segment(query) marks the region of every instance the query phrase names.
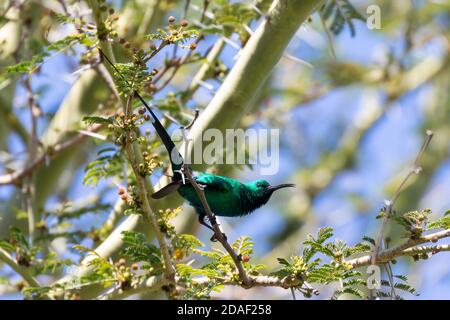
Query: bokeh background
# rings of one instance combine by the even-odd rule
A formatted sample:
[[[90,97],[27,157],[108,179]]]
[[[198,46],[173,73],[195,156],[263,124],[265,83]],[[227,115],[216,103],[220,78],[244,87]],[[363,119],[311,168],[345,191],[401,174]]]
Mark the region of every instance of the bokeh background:
[[[280,128],[280,170],[276,175],[265,178],[272,183],[296,182],[297,188],[276,193],[267,205],[245,218],[221,218],[222,225],[229,238],[234,239],[242,235],[250,235],[255,243],[255,257],[271,271],[277,266],[276,258],[299,253],[307,235],[324,226],[333,226],[335,237],[354,245],[365,235],[374,237],[380,222],[374,218],[405,175],[425,138],[425,130],[430,129],[436,134],[423,159],[423,170],[402,193],[396,206],[398,212],[430,208],[436,218],[450,208],[450,168],[449,39],[450,9],[448,1],[363,1],[351,0],[352,4],[364,15],[368,5],[375,4],[381,8],[381,30],[369,30],[363,21],[354,20],[355,36],[347,27],[330,41],[317,13],[299,29],[259,95],[253,110],[241,120],[241,127]],[[108,209],[86,214],[72,221],[68,230],[88,230],[101,227],[109,217],[111,209],[118,199],[117,188],[120,182],[113,179],[103,180],[95,187],[83,185],[84,167],[97,156],[95,151],[106,144],[90,138],[82,147],[77,147],[61,161],[50,162],[38,176],[37,187],[38,206],[51,213],[69,201],[76,208],[100,202],[109,205]],[[81,47],[47,57],[39,72],[33,75],[31,85],[43,113],[38,120],[37,131],[40,138],[52,141],[48,128],[70,126],[74,117],[70,110],[61,111],[70,90],[83,72],[79,63]],[[31,128],[27,93],[20,78],[0,85],[0,172],[21,168],[27,160],[26,134]],[[450,256],[445,252],[415,263],[409,258],[401,258],[394,267],[395,273],[407,274],[411,283],[421,296],[403,295],[408,299],[450,299]],[[74,31],[70,26],[57,24],[49,15],[49,10],[61,10],[59,1],[29,1],[23,5],[33,25],[22,45],[31,50],[44,36],[51,41]],[[121,14],[118,33],[129,39],[137,38],[145,19],[145,1],[113,1],[112,6]],[[26,227],[26,223],[13,215],[21,208],[21,196],[17,187],[1,185],[0,190],[0,238],[6,237],[10,224]],[[286,290],[269,288],[246,290],[227,288],[217,298],[289,299],[292,295]],[[155,100],[164,99],[188,86],[198,68],[196,64],[182,67],[169,85],[155,95]],[[188,110],[205,108],[224,78],[219,76],[198,88],[184,107]],[[196,214],[185,204],[183,214],[176,220],[177,228],[193,232],[209,247],[209,231],[198,227]],[[234,33],[226,39],[219,57],[223,70],[231,69],[239,55],[241,39]],[[169,14],[178,18],[183,15],[184,2],[162,1],[166,4],[156,18],[146,25],[146,32],[166,24]],[[0,265],[1,299],[16,299],[22,296],[12,287],[20,279],[9,267]],[[245,181],[259,178],[257,168],[214,166],[215,170]],[[78,260],[78,254],[69,248],[74,244],[63,237],[52,241],[52,248],[62,257]],[[198,45],[197,52],[203,54],[219,40],[218,35],[209,35]],[[160,65],[173,52],[170,48],[158,55],[151,68]],[[91,87],[89,95],[79,99],[88,104],[103,87]],[[64,270],[55,275],[45,275],[38,278],[49,284],[64,275]],[[327,299],[333,292],[333,286],[321,288],[319,299]],[[192,6],[187,17],[191,22],[198,18],[199,14]],[[0,66],[11,64],[12,58],[4,53]],[[390,228],[391,238],[399,239],[399,229]],[[85,237],[81,244],[96,247],[92,239]],[[254,31],[262,20],[256,18],[249,26]],[[12,115],[20,122],[13,127],[7,119]],[[192,5],[200,7],[201,1],[192,1]],[[159,173],[152,177],[153,183],[159,179]],[[127,218],[119,215],[116,224]],[[179,49],[180,56],[189,49]],[[4,30],[0,29],[0,36],[4,38]]]

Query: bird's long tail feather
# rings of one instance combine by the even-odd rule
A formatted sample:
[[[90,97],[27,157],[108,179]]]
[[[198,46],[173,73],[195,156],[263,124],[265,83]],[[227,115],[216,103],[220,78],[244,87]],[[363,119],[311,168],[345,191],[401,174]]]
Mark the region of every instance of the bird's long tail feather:
[[[147,103],[137,91],[133,89],[133,92],[142,103],[150,114],[152,118],[152,124],[163,143],[169,155],[172,167],[173,175],[173,180],[177,181],[181,179],[181,175],[180,171],[182,167],[184,162],[182,157],[168,133],[159,120],[156,115],[151,109]],[[111,66],[116,72],[125,82],[131,89],[131,86],[127,79],[123,76],[117,68],[102,50],[99,47],[98,49],[101,55]]]

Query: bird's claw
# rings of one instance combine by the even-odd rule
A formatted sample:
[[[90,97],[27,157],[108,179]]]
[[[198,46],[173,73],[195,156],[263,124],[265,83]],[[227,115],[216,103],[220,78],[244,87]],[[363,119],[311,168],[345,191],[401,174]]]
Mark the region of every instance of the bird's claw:
[[[198,188],[201,190],[205,190],[206,185],[204,185],[197,183]]]
[[[208,218],[209,222],[213,225],[217,224],[217,220],[215,216],[213,215],[214,216],[209,216]]]
[[[213,234],[213,235],[210,239],[211,242],[217,242],[219,240],[216,235],[217,234]],[[222,236],[225,241],[227,241],[227,237],[225,233],[222,233]]]

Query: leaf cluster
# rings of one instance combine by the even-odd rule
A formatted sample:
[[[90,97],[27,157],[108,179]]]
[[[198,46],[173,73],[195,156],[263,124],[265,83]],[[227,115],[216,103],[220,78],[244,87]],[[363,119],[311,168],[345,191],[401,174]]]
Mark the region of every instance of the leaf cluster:
[[[97,152],[97,158],[86,166],[84,170],[85,171],[85,175],[82,182],[86,185],[96,186],[101,178],[102,179],[113,176],[117,176],[121,174],[123,170],[123,163],[124,159],[121,151],[115,148],[111,147],[106,147],[108,148],[103,148]]]
[[[6,73],[32,73],[38,69],[44,62],[44,59],[51,56],[54,52],[58,53],[72,47],[77,44],[85,44],[90,45],[89,39],[86,35],[81,33],[71,35],[67,36],[48,45],[44,51],[38,54],[33,56],[31,60],[22,61],[14,65],[6,67]]]
[[[349,27],[352,37],[356,35],[355,27],[353,21],[354,20],[366,21],[365,20],[364,16],[351,4],[349,0],[327,0],[320,10],[323,19],[327,24],[329,21],[329,28],[332,33],[336,35],[340,33],[343,29],[346,24]]]

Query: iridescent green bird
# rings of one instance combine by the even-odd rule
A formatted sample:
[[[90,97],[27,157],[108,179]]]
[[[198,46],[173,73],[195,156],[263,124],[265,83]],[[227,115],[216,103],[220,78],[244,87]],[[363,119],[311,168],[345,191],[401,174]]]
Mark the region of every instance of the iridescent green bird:
[[[293,187],[293,184],[283,184],[272,187],[266,180],[258,180],[247,183],[242,183],[234,179],[226,177],[205,173],[201,173],[193,177],[198,185],[203,188],[207,201],[213,213],[218,216],[236,217],[247,215],[251,213],[258,208],[266,204],[272,195],[274,191],[287,187]],[[177,192],[194,207],[199,215],[199,222],[203,225],[213,230],[211,226],[205,222],[206,213],[202,204],[195,190],[191,184],[187,183],[184,185],[182,181],[174,181],[167,186],[178,184]],[[151,196],[157,199],[167,195],[163,188]]]
[[[200,173],[192,177],[203,190],[207,201],[213,213],[218,216],[236,217],[247,215],[251,213],[258,208],[266,204],[275,191],[287,187],[294,187],[294,184],[283,184],[272,186],[265,180],[258,180],[247,183],[242,183],[234,179],[226,177],[205,173]],[[160,199],[176,191],[195,208],[199,216],[199,222],[203,225],[213,230],[212,226],[205,222],[206,214],[205,210],[193,186],[185,179],[182,169],[184,165],[183,159],[169,135],[149,106],[136,90],[134,93],[147,109],[153,119],[152,124],[168,152],[173,172],[172,182],[159,190],[151,196],[155,199]],[[129,82],[121,75],[119,71],[104,53],[99,49],[101,55],[115,70],[120,77],[127,83]]]

